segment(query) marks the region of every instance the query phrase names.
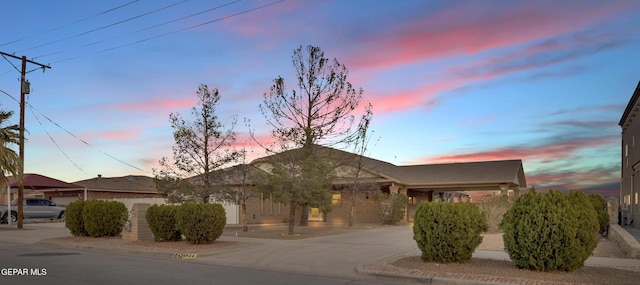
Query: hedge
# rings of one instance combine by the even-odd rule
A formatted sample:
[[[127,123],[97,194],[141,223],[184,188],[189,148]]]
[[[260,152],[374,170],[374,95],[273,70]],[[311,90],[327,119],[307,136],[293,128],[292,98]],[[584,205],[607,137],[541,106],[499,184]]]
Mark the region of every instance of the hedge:
[[[128,218],[128,211],[126,207],[123,203],[116,201],[109,201],[91,200],[86,202],[82,213],[84,225],[87,232],[91,237],[115,236],[121,233]]]
[[[85,204],[85,200],[76,200],[76,201],[69,203],[66,208],[65,213],[65,227],[68,228],[73,236],[87,236],[89,235],[85,229],[84,222],[82,214]]]
[[[421,257],[424,262],[440,262],[444,263],[457,262],[465,262],[471,258],[473,253],[482,241],[481,233],[488,229],[485,215],[478,209],[477,205],[469,203],[425,202],[420,205],[415,214],[413,230],[414,232],[414,239],[422,253]]]
[[[177,241],[181,240],[181,235],[176,219],[177,210],[179,206],[175,205],[153,205],[147,209],[145,218],[154,236],[154,241]]]
[[[595,248],[597,228],[597,223],[595,211],[582,192],[573,192],[567,195],[555,190],[550,190],[545,194],[538,193],[532,188],[529,192],[519,197],[505,214],[501,224],[505,250],[518,268],[546,271],[558,270],[571,271],[582,267],[585,261]]]
[[[176,220],[179,228],[189,242],[193,244],[198,244],[213,243],[222,234],[226,221],[226,214],[222,205],[217,203],[208,204],[202,203],[188,202],[179,206],[176,216]]]

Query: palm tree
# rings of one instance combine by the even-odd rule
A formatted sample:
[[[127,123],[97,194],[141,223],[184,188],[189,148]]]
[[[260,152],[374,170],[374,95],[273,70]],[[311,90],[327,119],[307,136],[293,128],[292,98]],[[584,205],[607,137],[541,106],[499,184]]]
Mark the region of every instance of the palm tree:
[[[8,174],[18,178],[20,172],[20,160],[18,154],[12,149],[7,146],[14,144],[18,145],[20,140],[19,130],[19,126],[15,124],[11,125],[7,125],[9,118],[13,115],[13,111],[0,110],[0,181],[8,181]]]

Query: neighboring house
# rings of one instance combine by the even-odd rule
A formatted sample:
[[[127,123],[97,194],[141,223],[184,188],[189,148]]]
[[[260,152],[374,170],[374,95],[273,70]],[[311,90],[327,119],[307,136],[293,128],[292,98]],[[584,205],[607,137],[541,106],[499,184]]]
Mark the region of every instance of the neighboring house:
[[[45,195],[46,192],[54,193],[58,193],[58,191],[65,191],[82,189],[81,186],[38,174],[24,174],[23,179],[24,197],[41,198],[48,198],[59,204],[65,204],[61,200],[51,199],[51,197]],[[19,185],[15,177],[9,177],[9,186],[11,194],[10,200],[17,199]],[[2,190],[0,196],[0,204],[6,204],[8,195],[6,189],[7,187],[3,183]]]
[[[58,189],[54,191],[48,190],[42,190],[44,197],[61,204],[67,204],[76,200],[83,199],[87,195],[87,200],[101,199],[106,200],[128,198],[162,198],[162,195],[156,190],[153,178],[145,176],[135,176],[113,177],[106,178],[99,175],[94,178],[73,182],[79,188]]]
[[[621,146],[622,150],[621,165],[620,202],[620,225],[627,225],[631,224],[636,228],[640,228],[640,223],[633,223],[633,220],[640,220],[640,210],[638,207],[639,199],[638,194],[640,187],[640,150],[635,144],[635,137],[640,137],[640,108],[640,82],[639,82],[619,122],[619,126],[623,129],[621,134],[622,140]]]
[[[333,209],[328,213],[322,213],[317,209],[310,209],[310,221],[322,221],[334,223],[346,223],[349,218],[351,191],[344,191],[352,181],[356,170],[360,168],[359,181],[377,185],[379,193],[401,193],[409,196],[409,205],[406,220],[411,221],[413,214],[422,201],[468,199],[470,191],[500,191],[505,194],[512,190],[517,197],[521,188],[527,187],[521,160],[511,160],[442,164],[433,164],[398,166],[390,163],[331,148],[318,146],[316,154],[325,159],[331,159],[337,166],[336,170],[338,178],[334,183],[332,191]],[[288,220],[289,207],[267,195],[258,193],[247,202],[248,223],[279,223]],[[355,222],[375,223],[379,221],[380,208],[378,203],[374,198],[374,193],[356,191],[358,203],[355,209]],[[249,164],[267,173],[273,168],[269,161],[283,154],[275,155],[257,159]],[[238,190],[242,186],[241,179],[237,175],[241,172],[236,165],[234,171],[236,178],[229,180]],[[246,183],[253,186],[254,182],[249,179]]]

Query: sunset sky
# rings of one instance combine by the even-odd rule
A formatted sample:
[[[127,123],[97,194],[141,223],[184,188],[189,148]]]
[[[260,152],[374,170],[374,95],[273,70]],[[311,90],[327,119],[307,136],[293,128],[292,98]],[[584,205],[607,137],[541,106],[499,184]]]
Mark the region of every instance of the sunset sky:
[[[292,0],[196,1],[170,0],[67,1],[3,0],[0,21],[0,51],[52,66],[44,73],[39,69],[27,74],[32,88],[26,113],[27,139],[25,173],[37,173],[70,182],[101,176],[150,175],[162,156],[172,157],[173,138],[168,116],[175,111],[188,118],[200,82],[219,89],[222,97],[217,113],[225,124],[235,114],[240,147],[247,139],[248,128],[241,122],[249,118],[260,137],[268,135],[264,119],[258,108],[273,79],[280,75],[293,87],[292,51],[298,46],[318,45],[328,58],[336,58],[348,67],[350,83],[364,90],[363,103],[373,104],[374,117],[371,129],[375,132],[367,156],[400,165],[511,159],[522,159],[528,184],[539,189],[580,189],[618,196],[620,172],[620,128],[618,122],[640,79],[640,1],[300,1]],[[18,124],[19,76],[20,60],[0,58],[0,108],[16,112],[11,122]],[[27,71],[38,67],[28,64]]]

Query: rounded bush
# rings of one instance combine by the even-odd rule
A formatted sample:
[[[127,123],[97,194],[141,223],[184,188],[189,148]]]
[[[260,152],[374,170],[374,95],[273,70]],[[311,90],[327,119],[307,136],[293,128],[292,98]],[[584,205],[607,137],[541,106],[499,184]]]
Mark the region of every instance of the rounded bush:
[[[489,228],[485,216],[474,203],[425,202],[420,205],[415,214],[413,230],[414,234],[414,239],[422,253],[421,257],[423,261],[428,262],[432,261],[444,263],[455,262],[464,262],[470,259],[473,253],[483,240],[481,233]]]
[[[222,234],[226,221],[226,214],[222,205],[217,203],[208,204],[191,202],[187,202],[179,206],[177,211],[176,220],[179,228],[189,242],[193,244],[198,244],[213,243]]]
[[[600,194],[596,193],[592,193],[587,196],[592,205],[596,211],[596,213],[599,225],[599,234],[605,234],[609,223],[609,215],[607,211],[607,207],[606,200]]]
[[[121,233],[128,218],[128,211],[126,207],[123,203],[116,201],[109,201],[91,200],[86,202],[82,214],[85,228],[90,237],[115,236]]]
[[[585,196],[580,192],[573,193],[566,195],[559,191],[550,190],[545,194],[537,193],[533,188],[527,193],[519,197],[505,214],[501,223],[505,250],[518,268],[546,271],[558,270],[571,271],[582,267],[586,259],[591,253],[594,247],[596,230],[594,227],[595,223],[595,214],[593,209],[588,203]]]
[[[582,260],[577,268],[582,267],[585,261],[591,254],[597,245],[598,239],[597,235],[599,228],[597,213],[589,199],[582,191],[571,191],[567,196],[570,204],[574,208],[578,215],[578,226],[576,236],[578,246],[582,246],[584,250],[575,252],[577,260]]]
[[[69,229],[72,235],[77,236],[88,236],[87,230],[86,232],[82,215],[83,209],[85,205],[85,200],[76,200],[76,201],[69,203],[66,208],[65,213],[65,227]]]
[[[154,241],[177,241],[181,240],[181,234],[176,221],[177,210],[179,206],[173,205],[153,205],[147,209],[145,218],[154,236]]]

